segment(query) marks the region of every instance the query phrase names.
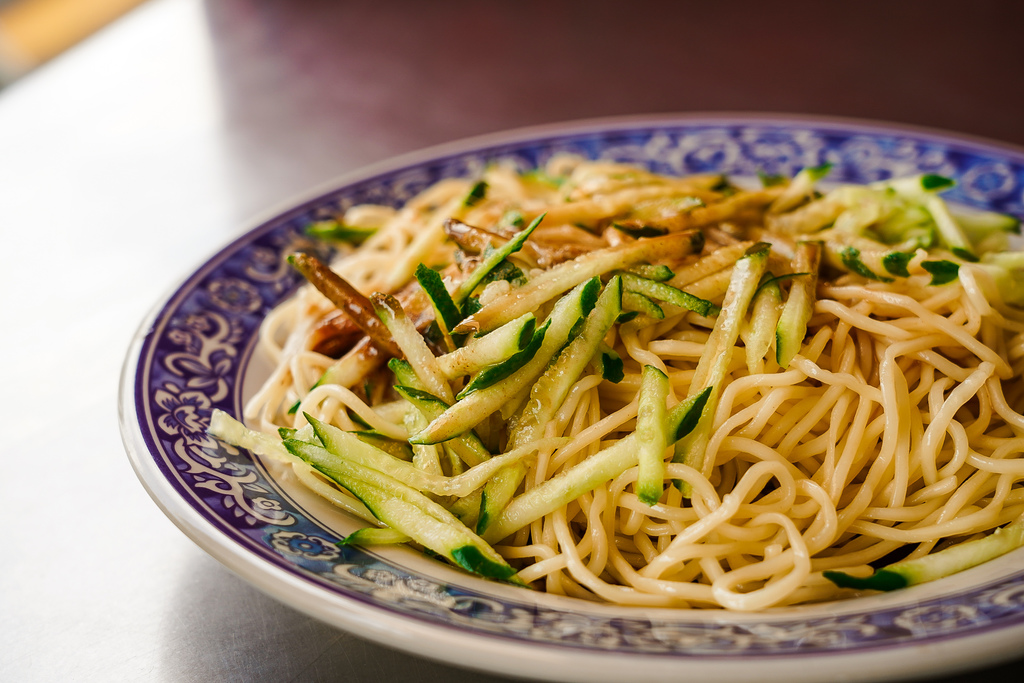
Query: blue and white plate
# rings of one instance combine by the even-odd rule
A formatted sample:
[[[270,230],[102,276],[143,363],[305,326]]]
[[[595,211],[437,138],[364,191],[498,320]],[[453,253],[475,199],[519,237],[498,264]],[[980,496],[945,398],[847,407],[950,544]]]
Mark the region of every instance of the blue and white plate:
[[[215,407],[239,416],[243,402],[270,370],[253,352],[258,327],[269,310],[295,291],[301,280],[281,257],[306,241],[302,228],[314,219],[359,203],[401,204],[440,178],[473,175],[493,160],[511,160],[526,170],[561,152],[643,164],[658,172],[681,174],[714,171],[735,175],[786,174],[829,161],[835,165],[829,180],[863,182],[924,172],[954,177],[958,185],[946,196],[968,205],[1024,216],[1024,151],[938,132],[859,122],[766,116],[708,115],[595,121],[517,131],[437,148],[368,169],[270,219],[217,253],[188,278],[142,325],[127,359],[121,391],[122,434],[134,468],[156,502],[187,535],[236,573],[280,600],[336,626],[399,649],[477,669],[539,679],[603,681],[658,680],[685,675],[690,680],[889,680],[978,666],[1019,655],[1024,637],[1024,554],[1017,552],[951,578],[884,595],[750,615],[603,606],[482,581],[402,547],[374,552],[334,545],[358,525],[247,451],[226,448],[204,433]]]

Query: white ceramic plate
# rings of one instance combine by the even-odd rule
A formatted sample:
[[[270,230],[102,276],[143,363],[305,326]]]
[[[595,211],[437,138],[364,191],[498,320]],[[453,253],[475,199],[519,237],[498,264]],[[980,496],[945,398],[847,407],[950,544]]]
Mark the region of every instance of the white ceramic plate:
[[[656,171],[680,174],[713,171],[748,177],[760,172],[787,174],[828,161],[835,165],[829,180],[863,182],[923,172],[938,173],[958,180],[950,200],[1024,216],[1024,152],[1003,146],[929,131],[850,121],[711,115],[587,122],[520,131],[437,148],[380,165],[343,180],[253,229],[205,262],[145,320],[126,360],[121,397],[122,434],[133,466],[155,501],[188,536],[239,575],[282,601],[334,625],[399,649],[454,664],[509,675],[555,680],[620,681],[685,677],[695,680],[891,680],[984,665],[1018,655],[1024,632],[1024,554],[1017,552],[951,578],[880,596],[753,615],[601,606],[478,580],[406,549],[371,552],[334,545],[358,525],[246,452],[226,447],[204,434],[214,407],[240,415],[243,398],[268,371],[252,354],[257,328],[266,313],[298,287],[299,279],[281,257],[305,241],[301,229],[315,218],[363,201],[398,205],[442,177],[473,175],[489,161],[505,158],[529,169],[559,151],[645,164]]]

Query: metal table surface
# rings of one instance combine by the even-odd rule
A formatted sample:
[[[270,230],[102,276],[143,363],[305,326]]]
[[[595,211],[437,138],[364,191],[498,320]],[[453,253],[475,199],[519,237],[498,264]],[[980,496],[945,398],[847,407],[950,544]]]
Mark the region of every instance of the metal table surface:
[[[724,110],[838,115],[895,121],[1024,143],[1022,5],[1008,2],[936,3],[790,3],[786,5],[719,3],[613,2],[422,3],[241,0],[155,0],[0,94],[0,414],[2,421],[0,500],[5,519],[0,567],[0,681],[265,681],[504,681],[392,651],[310,619],[249,587],[197,548],[153,505],[129,466],[116,428],[118,375],[130,339],[150,307],[207,255],[297,194],[369,163],[432,144],[523,125],[618,114]],[[1019,681],[1019,661],[946,680]]]

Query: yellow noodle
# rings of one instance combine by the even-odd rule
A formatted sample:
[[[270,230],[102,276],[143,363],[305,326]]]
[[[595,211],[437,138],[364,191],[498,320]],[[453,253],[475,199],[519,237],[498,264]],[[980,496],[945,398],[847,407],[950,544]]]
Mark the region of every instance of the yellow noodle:
[[[571,597],[633,605],[752,610],[843,597],[844,593],[820,575],[829,568],[864,574],[868,564],[901,547],[917,558],[949,543],[984,534],[1024,513],[1024,381],[1024,312],[1004,304],[982,265],[961,264],[958,281],[933,287],[916,259],[909,266],[914,275],[891,283],[866,281],[854,275],[821,278],[804,346],[786,369],[780,369],[773,350],[750,371],[742,353],[734,354],[721,387],[702,468],[666,461],[665,492],[654,506],[638,498],[636,466],[521,529],[494,546],[533,586]],[[396,292],[407,285],[418,263],[441,267],[455,262],[455,246],[444,238],[443,222],[451,216],[508,237],[512,228],[499,222],[510,209],[528,218],[548,212],[536,244],[580,233],[574,222],[594,230],[586,244],[620,244],[633,239],[608,224],[643,203],[698,196],[708,207],[680,223],[712,221],[765,199],[755,193],[725,202],[709,177],[673,180],[616,164],[555,156],[546,172],[568,176],[561,187],[525,177],[501,163],[483,170],[488,193],[477,205],[464,205],[469,180],[443,180],[399,209],[356,205],[347,211],[345,223],[382,227],[358,249],[344,249],[333,267],[363,292]],[[636,425],[642,366],[653,365],[669,375],[669,406],[687,396],[714,321],[665,303],[663,320],[639,319],[613,327],[604,340],[623,359],[625,378],[615,385],[590,368],[578,378],[542,435],[568,437],[569,444],[540,450],[528,467],[522,490],[533,489],[631,433]],[[275,367],[245,408],[247,422],[264,431],[304,425],[303,411],[346,429],[357,429],[354,417],[391,438],[404,439],[409,433],[386,376],[372,377],[370,397],[359,394],[364,366],[350,362],[344,384],[312,387],[334,361],[311,350],[311,333],[333,308],[319,292],[306,288],[265,317],[257,350]],[[669,262],[676,272],[669,283],[721,305],[736,260],[750,244],[742,233],[748,220],[758,233],[757,213],[741,213],[731,223],[710,228],[707,254]],[[369,512],[307,468],[295,465],[297,478],[329,500],[365,518]],[[476,428],[492,449],[503,444],[504,426],[494,417]],[[510,258],[529,276],[538,262],[520,253]],[[484,303],[512,286],[498,281],[483,291]],[[437,470],[457,468],[438,447]],[[687,481],[691,494],[685,499],[671,480]],[[535,312],[541,322],[552,306],[550,302]],[[773,268],[788,261],[773,255]]]

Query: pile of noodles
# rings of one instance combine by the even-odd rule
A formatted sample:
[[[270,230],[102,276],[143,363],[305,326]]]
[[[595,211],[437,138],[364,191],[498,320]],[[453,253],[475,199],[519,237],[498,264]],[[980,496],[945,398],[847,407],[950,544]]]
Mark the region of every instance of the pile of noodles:
[[[823,269],[803,348],[786,370],[779,369],[772,352],[751,369],[738,347],[722,386],[702,472],[670,462],[666,475],[693,483],[688,500],[672,485],[653,507],[637,499],[635,467],[494,545],[532,586],[553,593],[618,604],[751,610],[849,596],[822,576],[824,569],[865,575],[884,558],[918,556],[986,533],[1024,514],[1024,419],[1023,415],[1024,315],[1001,302],[984,269],[964,263],[955,281],[935,287],[923,271],[887,284]],[[245,409],[246,423],[262,432],[303,425],[305,412],[349,431],[369,427],[395,439],[408,438],[385,369],[352,373],[346,385],[313,386],[334,359],[313,350],[318,326],[337,311],[319,292],[308,286],[268,315],[261,333],[260,349],[277,367]],[[544,435],[573,437],[565,446],[541,451],[531,462],[523,487],[530,489],[634,430],[641,367],[652,364],[670,377],[670,404],[685,397],[715,319],[668,307],[663,320],[618,324],[605,340],[624,360],[625,379],[612,384],[591,368],[577,382]],[[666,179],[612,164],[556,157],[541,174],[522,175],[498,164],[486,171],[487,199],[461,214],[467,225],[496,226],[511,206],[528,218],[549,212],[531,240],[541,247],[520,262],[527,277],[546,255],[576,244],[580,253],[631,238],[604,219],[655,195],[667,183],[691,183],[694,191],[712,193],[713,178]],[[363,292],[398,292],[408,286],[418,262],[442,269],[464,258],[442,230],[444,220],[458,211],[472,181],[445,179],[397,210],[378,206],[353,206],[343,217],[347,225],[380,227],[360,248],[343,249],[331,266]],[[703,256],[736,246],[747,230],[764,240],[764,202],[701,226],[709,236]],[[720,303],[729,279],[725,272],[677,287]],[[308,484],[349,509],[346,493],[306,472]],[[501,442],[501,421],[492,417],[478,427],[491,442]],[[502,280],[484,290],[482,304],[512,286]],[[545,181],[545,175],[567,177],[561,186]]]

